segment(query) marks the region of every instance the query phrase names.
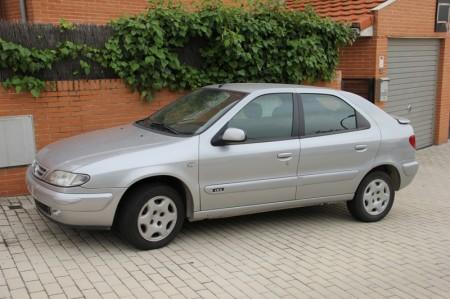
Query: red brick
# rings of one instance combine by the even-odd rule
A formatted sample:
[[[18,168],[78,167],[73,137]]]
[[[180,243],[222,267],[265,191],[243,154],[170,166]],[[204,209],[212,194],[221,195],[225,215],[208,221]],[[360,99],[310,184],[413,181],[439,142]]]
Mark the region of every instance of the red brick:
[[[20,20],[20,10],[19,1],[13,0],[2,0],[4,1],[0,1],[0,18],[13,21]]]

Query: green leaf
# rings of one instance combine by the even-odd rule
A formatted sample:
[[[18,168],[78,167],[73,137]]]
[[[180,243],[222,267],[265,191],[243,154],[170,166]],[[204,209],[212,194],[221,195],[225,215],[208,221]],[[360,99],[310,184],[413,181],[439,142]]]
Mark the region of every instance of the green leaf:
[[[133,72],[139,69],[140,66],[139,65],[137,62],[133,62],[129,65],[130,67],[132,72]]]
[[[80,60],[80,66],[82,69],[85,75],[89,75],[91,71],[91,65],[86,62],[82,60]]]
[[[37,88],[34,88],[30,90],[30,94],[31,93],[33,97],[39,97],[41,92],[41,90]]]
[[[40,49],[30,48],[0,39],[0,68],[9,70],[12,76],[3,82],[4,87],[13,88],[18,92],[29,91],[38,96],[45,86],[44,82],[35,77],[44,69],[52,70],[55,64],[69,59],[79,61],[80,69],[73,72],[74,77],[81,73],[87,76],[92,73],[92,62],[111,71],[129,85],[131,89],[140,92],[143,98],[151,99],[154,91],[165,88],[176,89],[187,89],[213,83],[237,81],[250,81],[298,83],[306,79],[319,80],[331,78],[338,64],[339,48],[352,43],[356,37],[349,26],[319,17],[311,8],[302,12],[279,9],[279,1],[254,1],[245,9],[223,6],[215,1],[209,2],[194,11],[187,11],[164,1],[155,0],[151,9],[142,14],[112,21],[109,25],[112,29],[110,38],[106,41],[103,47],[95,48],[68,40],[58,44],[55,49]],[[75,25],[62,19],[59,25],[61,31],[74,29]]]

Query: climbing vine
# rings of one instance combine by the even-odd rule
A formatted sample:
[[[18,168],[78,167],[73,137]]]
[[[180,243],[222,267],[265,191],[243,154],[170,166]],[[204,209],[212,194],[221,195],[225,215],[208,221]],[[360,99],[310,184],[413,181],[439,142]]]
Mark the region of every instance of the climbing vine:
[[[155,4],[143,14],[119,19],[110,23],[114,33],[102,48],[95,48],[69,41],[62,42],[52,49],[42,49],[28,48],[0,39],[0,69],[9,69],[12,75],[2,83],[8,88],[15,88],[17,92],[28,91],[37,97],[45,87],[44,81],[39,78],[39,72],[44,69],[51,70],[55,63],[69,59],[79,61],[79,74],[88,75],[91,71],[91,63],[95,62],[112,71],[133,89],[139,91],[146,99],[151,99],[153,92],[164,88],[175,89],[189,89],[213,83],[232,82],[273,82],[296,83],[307,81],[331,79],[338,62],[338,48],[353,42],[354,35],[349,27],[326,18],[321,18],[311,9],[301,12],[287,10],[279,6],[254,1],[244,7],[226,7],[213,1],[192,12],[188,12],[181,6],[164,3]],[[189,63],[180,57],[179,52],[189,46],[193,56],[199,56],[200,63]],[[61,30],[73,30],[73,25],[65,21],[60,24]]]

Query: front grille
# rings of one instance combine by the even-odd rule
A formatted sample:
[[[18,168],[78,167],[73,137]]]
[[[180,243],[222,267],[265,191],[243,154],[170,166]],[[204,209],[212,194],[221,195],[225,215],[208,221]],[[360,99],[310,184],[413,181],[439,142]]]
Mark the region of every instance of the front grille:
[[[37,178],[42,179],[45,175],[47,173],[47,169],[39,164],[38,162],[35,162],[33,166],[33,173]]]
[[[48,206],[42,203],[35,199],[35,202],[36,206],[38,209],[39,210],[45,214],[50,216],[51,214],[51,208]]]

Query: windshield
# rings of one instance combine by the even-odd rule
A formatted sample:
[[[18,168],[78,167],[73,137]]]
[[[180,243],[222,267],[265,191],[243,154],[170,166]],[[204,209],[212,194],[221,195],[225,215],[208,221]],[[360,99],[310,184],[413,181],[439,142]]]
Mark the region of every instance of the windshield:
[[[167,132],[173,134],[192,135],[200,133],[207,129],[213,123],[218,119],[238,101],[247,94],[239,92],[209,88],[202,88],[183,97],[170,104],[149,117],[136,122],[140,126]]]

